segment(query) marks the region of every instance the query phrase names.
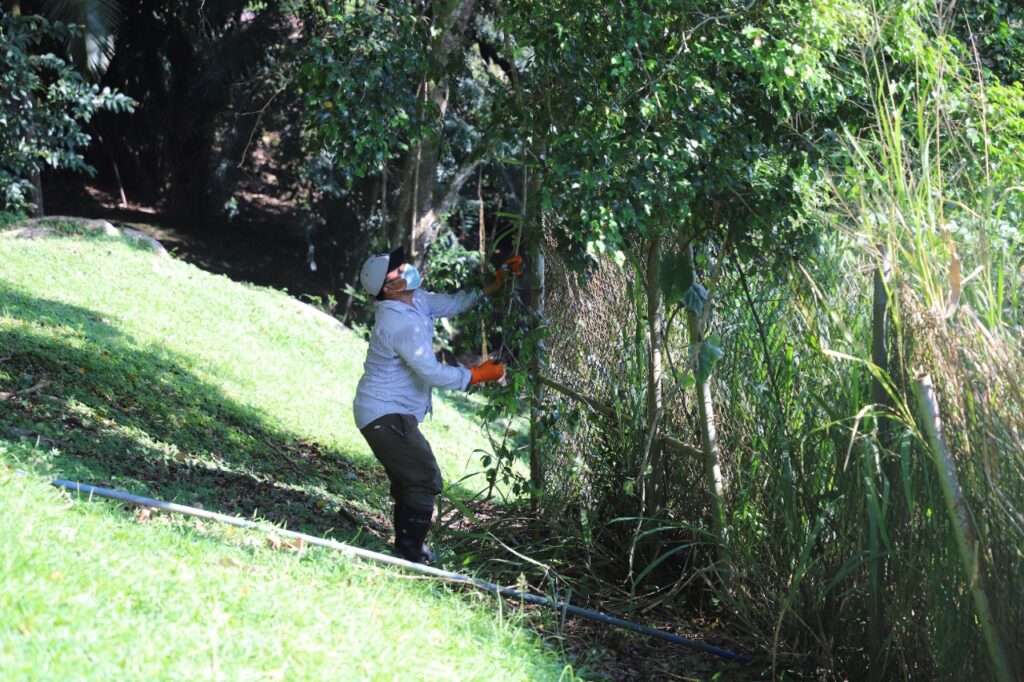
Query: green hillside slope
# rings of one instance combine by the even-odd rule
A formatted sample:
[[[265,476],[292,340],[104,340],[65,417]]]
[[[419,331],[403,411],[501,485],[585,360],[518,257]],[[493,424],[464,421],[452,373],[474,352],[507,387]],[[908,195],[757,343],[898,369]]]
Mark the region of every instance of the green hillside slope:
[[[265,518],[299,530],[383,549],[387,527],[387,485],[351,420],[350,404],[364,353],[364,342],[280,292],[243,286],[119,238],[78,235],[29,240],[0,237],[0,546],[0,670],[4,679],[111,679],[120,671],[132,679],[567,679],[573,675],[533,634],[516,626],[492,599],[456,595],[439,586],[316,550],[270,548],[265,538],[184,518],[140,515],[113,503],[77,500],[38,481],[45,475],[57,475],[229,513]],[[424,424],[448,480],[457,480],[478,467],[473,450],[487,444],[456,402],[436,401],[436,419]]]

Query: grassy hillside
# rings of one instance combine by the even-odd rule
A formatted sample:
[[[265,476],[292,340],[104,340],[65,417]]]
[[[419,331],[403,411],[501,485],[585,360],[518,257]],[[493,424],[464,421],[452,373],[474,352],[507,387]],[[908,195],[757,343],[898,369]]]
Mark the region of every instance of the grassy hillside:
[[[456,596],[435,585],[317,551],[272,550],[264,539],[186,519],[141,516],[111,503],[80,501],[13,472],[19,467],[39,476],[58,475],[230,513],[266,518],[291,528],[383,549],[388,528],[386,484],[352,421],[350,405],[364,353],[362,341],[278,292],[239,285],[115,237],[76,235],[29,240],[0,237],[0,507],[0,544],[0,669],[11,679],[82,678],[107,679],[124,670],[130,678],[231,679],[558,679],[572,675],[534,636],[503,619],[493,600]],[[478,467],[473,450],[487,444],[465,415],[463,401],[436,401],[436,418],[424,425],[448,480],[457,480]]]

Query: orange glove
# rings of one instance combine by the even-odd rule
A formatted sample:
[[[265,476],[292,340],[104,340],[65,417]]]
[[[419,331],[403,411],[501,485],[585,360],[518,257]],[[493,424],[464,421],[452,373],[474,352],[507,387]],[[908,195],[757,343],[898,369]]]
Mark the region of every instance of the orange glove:
[[[517,277],[522,276],[523,272],[523,261],[522,257],[516,255],[509,258],[505,261],[505,265],[512,271],[513,275]]]
[[[495,277],[495,284],[499,287],[504,284],[509,269],[515,277],[520,277],[523,273],[523,259],[519,256],[512,256],[506,260],[502,268],[497,271]]]
[[[504,377],[505,370],[503,363],[496,363],[488,359],[478,366],[470,369],[471,373],[471,379],[468,385],[472,385],[484,382],[500,380]]]

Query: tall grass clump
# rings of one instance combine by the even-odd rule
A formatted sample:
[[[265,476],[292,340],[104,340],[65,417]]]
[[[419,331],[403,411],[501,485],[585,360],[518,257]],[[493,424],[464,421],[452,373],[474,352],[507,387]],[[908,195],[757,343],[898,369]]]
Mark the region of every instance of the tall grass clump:
[[[649,322],[655,318],[648,253],[631,245],[630,268],[593,267],[584,291],[555,253],[547,261],[544,387],[551,389],[540,423],[549,464],[542,509],[560,536],[575,541],[545,555],[552,567],[568,556],[576,582],[592,579],[646,613],[664,607],[708,609],[751,638],[744,649],[766,652],[771,677],[822,679],[1024,679],[1024,447],[1022,260],[1024,256],[1024,87],[1005,85],[986,71],[968,35],[947,32],[948,8],[868,1],[856,5],[865,12],[829,77],[844,98],[835,117],[794,121],[794,134],[816,135],[824,172],[805,186],[807,233],[819,235],[818,247],[774,271],[735,243],[706,248],[696,267],[710,292],[709,330],[700,342],[679,323],[682,305],[666,309],[661,342]],[[702,413],[692,353],[708,348],[711,339],[725,354],[710,377],[715,414]],[[652,368],[664,362],[661,423],[650,419]],[[644,482],[664,473],[665,504],[645,506]],[[672,447],[663,473],[647,467],[657,431],[659,447]],[[723,495],[703,465],[720,462]],[[707,458],[713,423],[721,457]]]
[[[844,74],[867,92],[868,126],[847,130],[819,218],[829,226],[818,253],[773,281],[750,281],[735,267],[722,300],[737,300],[722,331],[729,354],[717,372],[724,449],[729,452],[731,540],[737,576],[724,596],[751,629],[769,642],[775,669],[811,665],[862,673],[873,679],[1019,679],[1024,673],[1024,432],[1022,272],[1021,194],[1024,92],[989,79],[969,46],[946,34],[942,23],[909,3],[875,19],[874,36]],[[783,504],[787,484],[781,460],[792,453],[795,503]],[[926,408],[927,377],[935,390],[932,414]]]

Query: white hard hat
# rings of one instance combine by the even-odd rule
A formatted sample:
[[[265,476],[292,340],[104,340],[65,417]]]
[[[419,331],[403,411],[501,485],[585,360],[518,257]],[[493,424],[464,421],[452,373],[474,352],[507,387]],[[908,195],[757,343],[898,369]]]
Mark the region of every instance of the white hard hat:
[[[360,281],[364,289],[372,296],[376,296],[381,291],[388,270],[389,256],[385,254],[370,256],[364,263],[360,272]]]
[[[388,254],[381,254],[370,256],[364,263],[360,272],[360,281],[364,289],[372,296],[377,296],[383,287],[387,273],[399,266],[405,259],[404,248],[400,247]]]

